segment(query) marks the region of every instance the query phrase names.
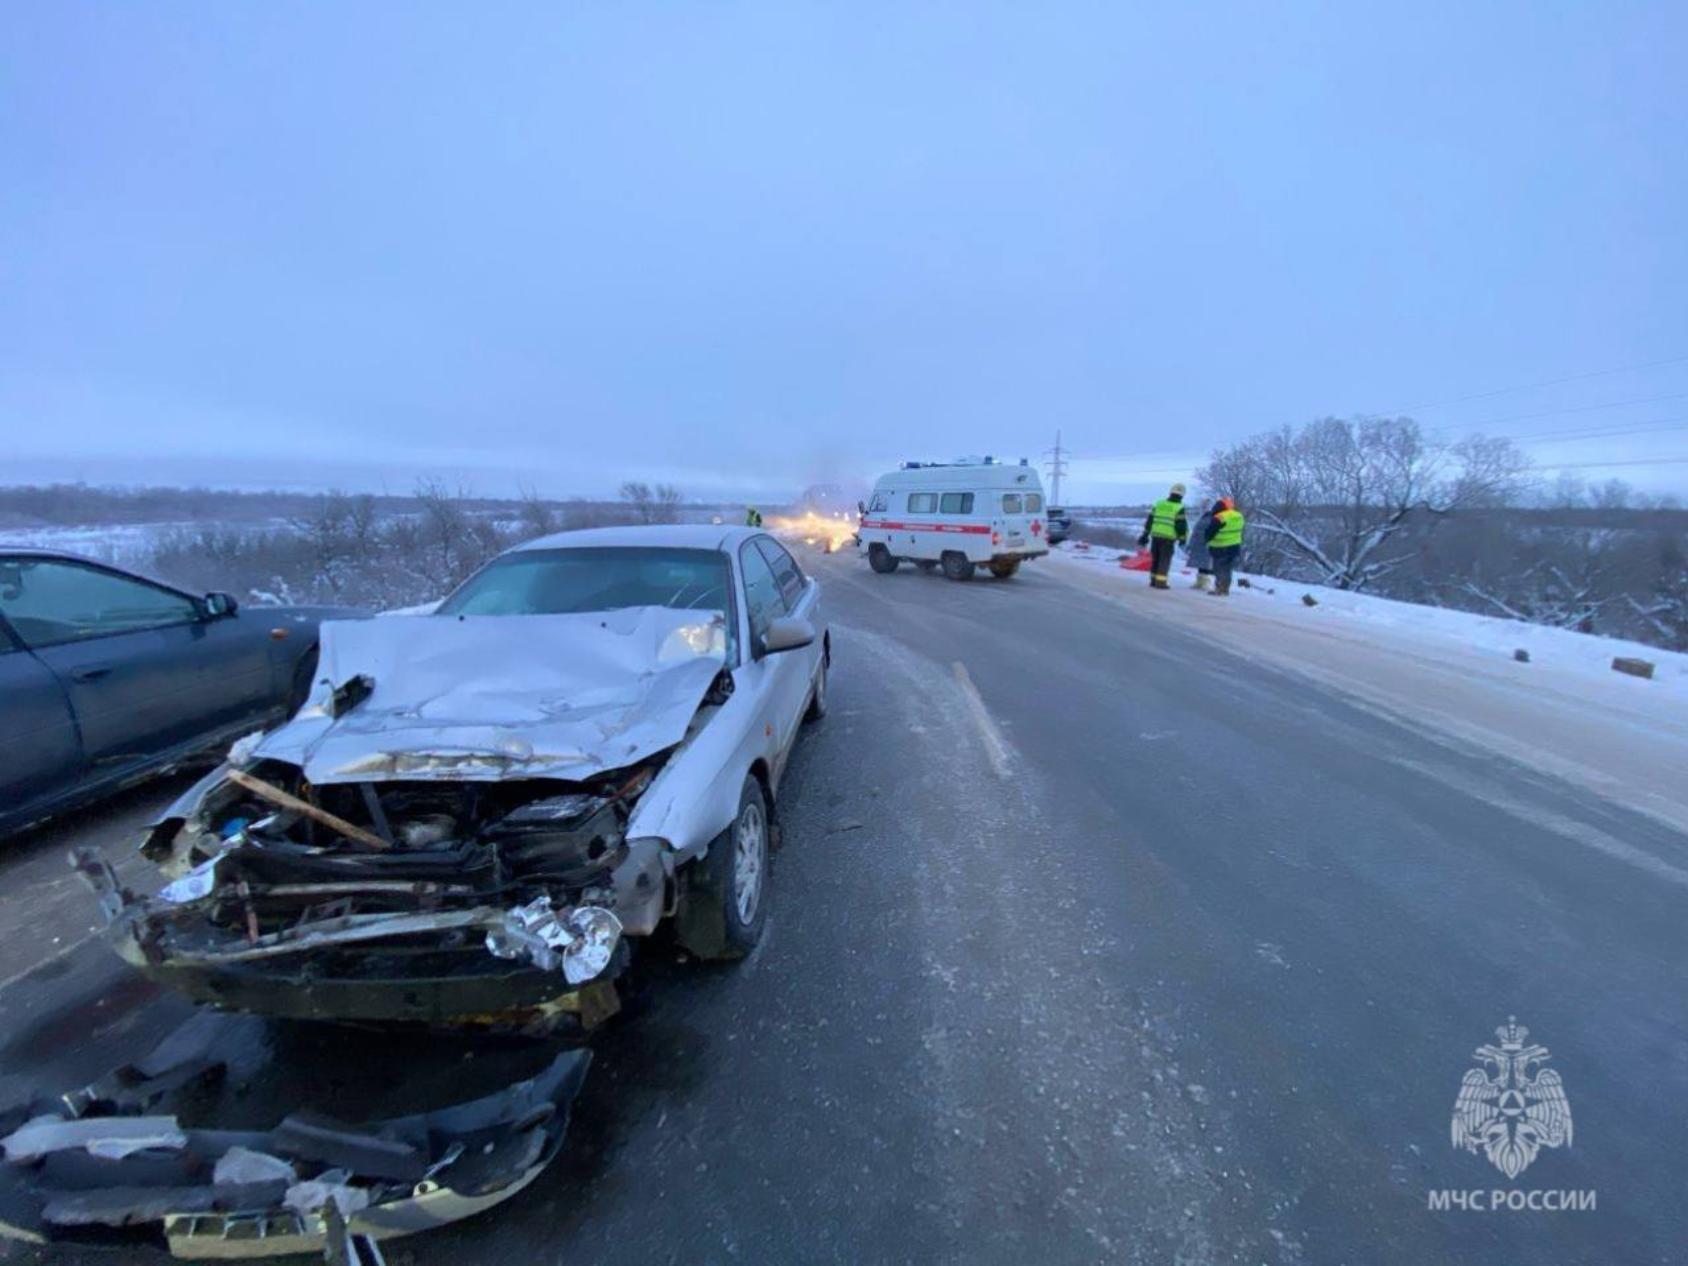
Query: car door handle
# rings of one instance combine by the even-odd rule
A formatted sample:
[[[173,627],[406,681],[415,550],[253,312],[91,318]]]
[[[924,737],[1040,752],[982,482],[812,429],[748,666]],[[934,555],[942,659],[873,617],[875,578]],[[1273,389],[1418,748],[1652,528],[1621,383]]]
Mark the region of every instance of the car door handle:
[[[91,665],[73,669],[70,674],[71,679],[76,682],[89,682],[108,676],[112,671],[112,665]]]

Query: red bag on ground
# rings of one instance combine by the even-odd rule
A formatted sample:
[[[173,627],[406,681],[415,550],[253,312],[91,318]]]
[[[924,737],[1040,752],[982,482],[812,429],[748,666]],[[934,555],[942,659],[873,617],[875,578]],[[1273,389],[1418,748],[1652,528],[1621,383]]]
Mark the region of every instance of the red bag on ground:
[[[1148,571],[1151,567],[1151,552],[1145,548],[1139,548],[1134,555],[1121,557],[1119,565],[1122,569],[1136,571]]]

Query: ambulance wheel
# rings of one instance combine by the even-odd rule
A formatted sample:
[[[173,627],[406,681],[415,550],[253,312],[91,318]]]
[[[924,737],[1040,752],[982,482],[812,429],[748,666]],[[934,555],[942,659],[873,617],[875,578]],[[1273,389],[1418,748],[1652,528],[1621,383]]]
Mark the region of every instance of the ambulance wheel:
[[[951,580],[962,581],[971,579],[975,570],[975,564],[959,552],[950,551],[943,554],[940,561],[944,575]]]
[[[935,560],[923,559],[921,560],[916,560],[916,565],[921,572],[926,573],[930,573],[936,569],[938,565]]]
[[[897,570],[899,560],[881,543],[875,543],[869,546],[868,559],[870,566],[874,572],[881,574],[891,574]]]
[[[1019,568],[1019,560],[1014,559],[1010,560],[994,560],[988,565],[993,576],[999,579],[1005,579],[1014,576]]]

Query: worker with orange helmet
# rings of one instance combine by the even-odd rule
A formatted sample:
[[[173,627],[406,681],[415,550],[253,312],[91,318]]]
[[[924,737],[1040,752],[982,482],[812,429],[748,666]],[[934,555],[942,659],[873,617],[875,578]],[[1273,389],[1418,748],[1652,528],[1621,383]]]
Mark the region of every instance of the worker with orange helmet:
[[[1245,519],[1230,497],[1220,497],[1211,520],[1205,531],[1216,582],[1212,596],[1228,596],[1234,571],[1243,541]]]

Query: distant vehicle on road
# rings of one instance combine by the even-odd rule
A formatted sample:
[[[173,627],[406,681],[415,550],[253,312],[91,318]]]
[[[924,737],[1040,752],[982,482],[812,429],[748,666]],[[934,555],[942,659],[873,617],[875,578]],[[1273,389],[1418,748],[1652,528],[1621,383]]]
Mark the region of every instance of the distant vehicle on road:
[[[6,834],[187,761],[290,714],[309,693],[321,618],[357,612],[305,607],[242,608],[226,592],[197,595],[75,554],[33,549],[0,549],[0,834]]]
[[[1047,515],[1047,543],[1052,546],[1059,544],[1070,537],[1073,522],[1070,514],[1065,508],[1050,506]]]
[[[906,559],[927,571],[938,567],[952,580],[970,579],[978,565],[985,565],[998,579],[1014,576],[1022,562],[1048,553],[1047,521],[1039,473],[1023,459],[1015,466],[987,458],[946,464],[909,462],[879,479],[864,509],[857,536],[875,573],[890,574]]]

